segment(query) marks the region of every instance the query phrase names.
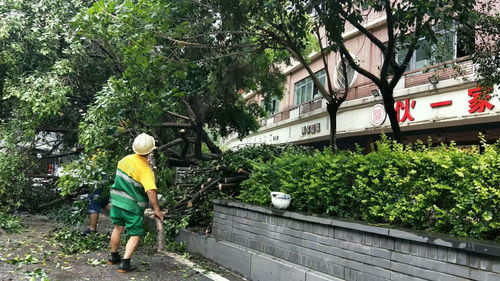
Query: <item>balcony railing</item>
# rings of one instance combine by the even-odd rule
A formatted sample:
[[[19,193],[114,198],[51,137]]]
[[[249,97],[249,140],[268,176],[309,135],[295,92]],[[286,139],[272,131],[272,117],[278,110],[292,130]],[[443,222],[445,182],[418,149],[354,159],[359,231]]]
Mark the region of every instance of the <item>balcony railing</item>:
[[[276,123],[290,118],[290,110],[287,110],[280,112],[274,115],[273,118],[274,123]]]
[[[299,115],[301,115],[315,110],[321,108],[323,98],[320,97],[320,98],[315,99],[307,102],[298,106],[299,110]]]

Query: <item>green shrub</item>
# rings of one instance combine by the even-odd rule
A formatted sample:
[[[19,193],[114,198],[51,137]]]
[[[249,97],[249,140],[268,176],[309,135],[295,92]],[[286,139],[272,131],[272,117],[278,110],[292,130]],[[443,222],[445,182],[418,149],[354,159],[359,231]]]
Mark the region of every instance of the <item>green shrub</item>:
[[[281,191],[292,195],[291,210],[362,220],[375,223],[385,223],[452,234],[467,237],[496,240],[500,231],[500,177],[498,173],[500,169],[499,144],[486,146],[483,153],[472,150],[461,150],[452,145],[431,148],[421,144],[405,147],[385,139],[377,143],[374,151],[365,155],[358,152],[341,152],[334,154],[328,151],[305,154],[285,154],[267,162],[262,161],[254,164],[251,178],[244,182],[239,198],[245,202],[263,205],[270,205],[270,191]]]
[[[11,212],[16,210],[21,206],[26,206],[25,198],[22,197],[23,191],[28,189],[32,189],[32,182],[26,174],[26,168],[34,165],[29,156],[28,153],[19,149],[11,149],[9,150],[0,150],[0,211]]]
[[[20,218],[18,216],[14,216],[7,213],[0,212],[0,229],[5,231],[8,233],[20,233],[23,228],[22,222]]]
[[[313,152],[311,148],[303,146],[299,146],[288,144],[271,145],[263,144],[262,145],[248,146],[235,151],[225,151],[220,163],[226,166],[228,171],[232,173],[236,172],[239,167],[248,170],[252,170],[254,166],[254,163],[271,161],[275,158],[280,156],[285,153],[289,155],[300,154],[300,155],[309,154]]]

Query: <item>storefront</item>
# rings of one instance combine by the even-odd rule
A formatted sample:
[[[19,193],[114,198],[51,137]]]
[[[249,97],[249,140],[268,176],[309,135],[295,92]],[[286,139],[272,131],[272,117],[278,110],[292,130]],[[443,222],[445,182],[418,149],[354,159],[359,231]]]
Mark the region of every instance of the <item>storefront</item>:
[[[475,84],[455,79],[448,79],[435,84],[429,84],[400,90],[395,93],[395,107],[400,125],[406,140],[412,142],[418,139],[426,141],[430,136],[435,144],[441,142],[448,143],[453,141],[459,145],[480,144],[479,136],[480,132],[489,143],[500,138],[500,96],[498,90],[488,94],[481,93]],[[274,117],[267,120],[259,131],[241,140],[232,139],[225,145],[232,147],[257,143],[288,143],[305,144],[320,147],[328,145],[330,127],[325,100],[320,99],[310,102],[309,111],[305,111],[303,107],[294,108],[289,111],[286,120]],[[367,147],[383,133],[391,134],[390,124],[380,98],[371,96],[347,101],[342,105],[337,116],[337,132],[338,144],[340,148],[352,148],[356,142],[363,147]]]

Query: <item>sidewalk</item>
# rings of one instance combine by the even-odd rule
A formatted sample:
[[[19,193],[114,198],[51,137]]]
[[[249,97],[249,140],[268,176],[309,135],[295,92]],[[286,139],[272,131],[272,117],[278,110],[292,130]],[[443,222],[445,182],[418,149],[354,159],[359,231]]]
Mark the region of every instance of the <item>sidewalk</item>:
[[[23,233],[0,236],[0,281],[28,280],[33,276],[37,280],[65,281],[74,280],[164,280],[168,281],[221,280],[244,280],[231,273],[203,260],[198,260],[196,266],[180,256],[170,253],[163,254],[155,252],[150,246],[141,245],[131,261],[139,267],[137,271],[125,274],[116,272],[117,266],[106,265],[108,249],[103,249],[94,253],[66,255],[55,245],[50,240],[50,234],[56,229],[54,224],[43,216],[30,216],[25,221],[26,229]],[[11,264],[16,258],[20,261],[16,264]],[[207,271],[214,272],[208,277]],[[101,228],[106,231],[106,226]]]

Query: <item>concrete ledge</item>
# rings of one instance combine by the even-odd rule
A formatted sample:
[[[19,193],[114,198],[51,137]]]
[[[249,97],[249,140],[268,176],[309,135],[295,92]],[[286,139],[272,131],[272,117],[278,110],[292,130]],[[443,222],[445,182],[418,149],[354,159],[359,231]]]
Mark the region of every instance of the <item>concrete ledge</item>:
[[[275,208],[251,205],[240,202],[221,200],[213,200],[215,206],[225,206],[242,209],[275,216],[289,218],[304,222],[309,222],[343,228],[362,232],[388,236],[394,238],[407,240],[415,242],[445,247],[458,250],[466,251],[482,255],[486,255],[496,257],[500,257],[500,244],[493,242],[484,241],[472,239],[463,239],[444,234],[440,234],[386,226],[372,225],[364,222],[330,218],[316,215],[312,215],[275,209]]]
[[[253,281],[267,281],[271,280],[276,281],[343,281],[343,279],[336,278],[332,276],[308,269],[308,268],[273,257],[226,241],[219,241],[211,237],[206,236],[186,230],[182,230],[178,236],[176,241],[186,243],[188,251],[199,254]]]

